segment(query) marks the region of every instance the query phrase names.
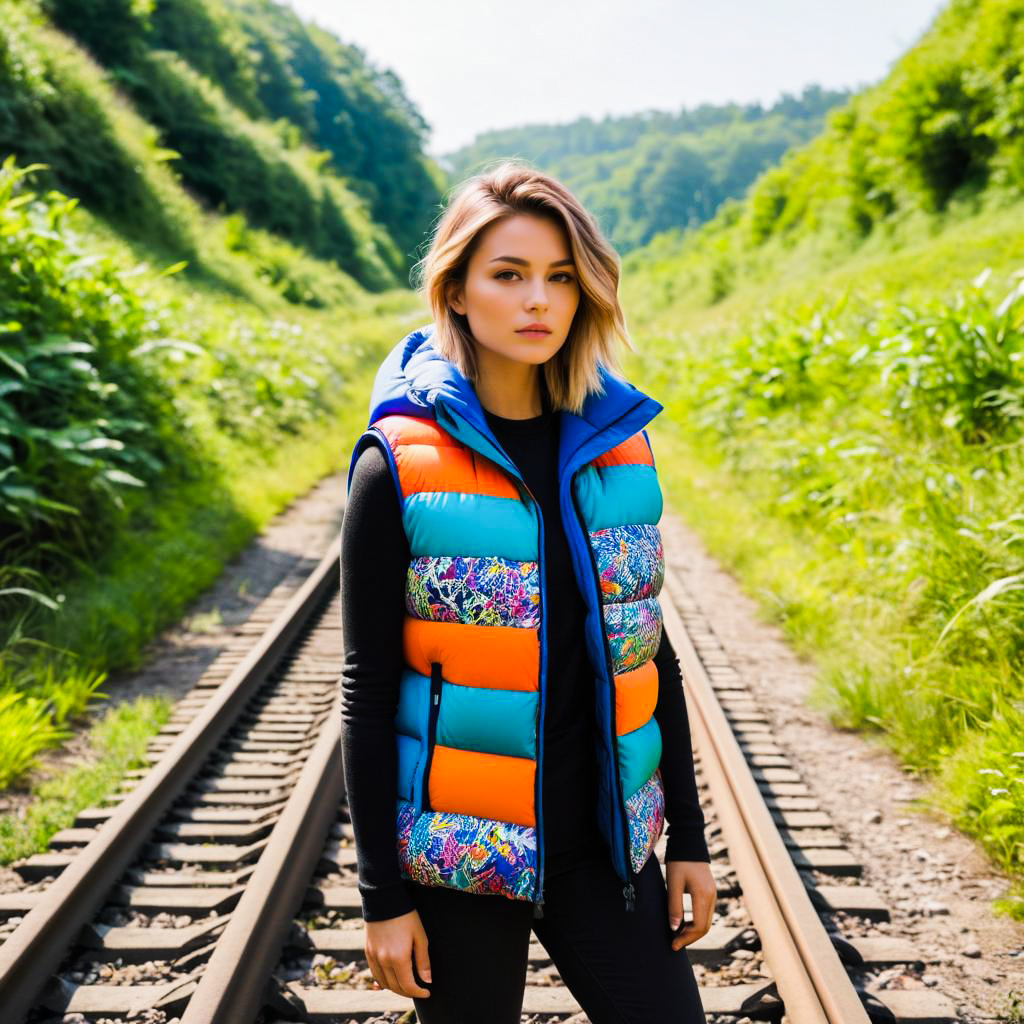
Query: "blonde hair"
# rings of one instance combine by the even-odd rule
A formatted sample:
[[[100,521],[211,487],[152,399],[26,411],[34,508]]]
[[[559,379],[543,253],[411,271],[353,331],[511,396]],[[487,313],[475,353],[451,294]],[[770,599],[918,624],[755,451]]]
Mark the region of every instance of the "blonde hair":
[[[602,233],[596,221],[573,194],[556,179],[517,160],[506,160],[465,180],[438,221],[428,252],[413,270],[422,277],[417,289],[429,302],[435,325],[435,348],[471,382],[478,380],[477,348],[466,317],[450,308],[449,298],[464,281],[470,257],[484,228],[517,213],[544,216],[565,227],[580,286],[580,300],[564,345],[543,365],[544,381],[553,408],[580,413],[588,393],[602,393],[599,366],[619,376],[618,341],[633,351],[617,293],[620,271],[620,257]]]

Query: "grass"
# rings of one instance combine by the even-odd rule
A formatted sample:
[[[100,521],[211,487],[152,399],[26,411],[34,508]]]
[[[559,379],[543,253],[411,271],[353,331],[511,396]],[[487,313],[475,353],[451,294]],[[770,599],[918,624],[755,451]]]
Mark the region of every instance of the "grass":
[[[656,308],[646,301],[658,291],[642,260],[627,285],[638,352],[628,360],[630,377],[667,407],[651,429],[669,503],[701,534],[709,550],[740,579],[766,619],[780,625],[794,649],[817,664],[817,682],[808,700],[841,728],[868,731],[930,784],[928,801],[934,811],[974,838],[1019,885],[997,909],[1024,920],[1024,712],[1021,643],[1024,631],[1019,495],[1024,486],[1022,316],[1007,297],[1024,262],[1024,205],[954,221],[942,235],[926,234],[899,251],[859,251],[845,265],[805,263],[801,273],[739,285],[724,302],[702,307],[692,295]],[[668,280],[674,264],[666,249],[656,273]]]
[[[144,765],[148,740],[169,720],[171,703],[163,698],[143,697],[108,710],[90,729],[86,738],[86,753],[78,762],[50,778],[37,782],[32,788],[32,801],[22,814],[11,812],[0,815],[0,863],[7,864],[42,850],[57,831],[71,826],[80,810],[99,804],[119,786],[127,771]]]

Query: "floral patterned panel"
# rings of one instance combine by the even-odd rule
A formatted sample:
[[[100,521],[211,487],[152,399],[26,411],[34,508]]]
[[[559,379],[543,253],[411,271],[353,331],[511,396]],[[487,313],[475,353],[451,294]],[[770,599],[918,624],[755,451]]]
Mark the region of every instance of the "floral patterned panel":
[[[540,599],[538,562],[534,561],[514,561],[498,557],[446,556],[424,556],[412,560],[407,572],[406,607],[410,615],[423,620],[494,626],[538,628]]]
[[[408,801],[398,801],[397,830],[398,857],[402,877],[430,886],[443,886],[468,892],[498,894],[515,899],[531,900],[534,894],[537,854],[535,828],[450,812],[416,812]]]
[[[630,852],[632,865],[635,871],[640,871],[661,835],[664,825],[664,793],[660,770],[656,770],[650,779],[625,801],[630,834]]]
[[[590,537],[599,573],[603,602],[621,602],[657,596],[662,587],[664,575],[664,556],[661,536],[658,527],[650,524],[631,524],[591,532]]]
[[[605,604],[603,608],[605,627],[612,656],[614,674],[618,674],[638,667],[654,657],[661,640],[662,616],[658,598],[654,597],[629,602]]]

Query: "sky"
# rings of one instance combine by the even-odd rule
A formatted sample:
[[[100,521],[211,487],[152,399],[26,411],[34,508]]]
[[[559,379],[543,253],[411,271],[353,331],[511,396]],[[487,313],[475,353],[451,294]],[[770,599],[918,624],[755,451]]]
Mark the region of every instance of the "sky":
[[[426,149],[434,158],[462,146],[486,130],[538,123],[565,123],[586,115],[594,119],[654,109],[674,112],[704,103],[773,103],[784,91],[797,96],[808,83],[828,88],[861,88],[884,78],[894,60],[914,44],[944,5],[942,0],[662,0],[416,0],[287,0],[302,18],[329,29],[344,42],[358,45],[376,68],[393,70],[432,130]]]

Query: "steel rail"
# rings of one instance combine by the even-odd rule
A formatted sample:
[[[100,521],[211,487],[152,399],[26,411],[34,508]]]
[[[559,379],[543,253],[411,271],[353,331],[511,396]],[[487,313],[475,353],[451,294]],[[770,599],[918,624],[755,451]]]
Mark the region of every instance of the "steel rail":
[[[237,906],[233,911],[183,1015],[181,1024],[218,1024],[225,1021],[248,1021],[256,1018],[267,994],[267,984],[287,938],[293,916],[298,912],[321,855],[344,792],[344,778],[341,757],[341,701],[339,693],[318,738]]]
[[[870,1024],[870,1018],[855,987],[817,913],[754,778],[674,602],[676,594],[682,596],[682,586],[675,574],[666,564],[665,585],[670,600],[661,600],[664,625],[681,664],[689,718],[731,863],[739,879],[745,905],[760,936],[762,949],[774,976],[788,1019],[801,1024]]]
[[[0,949],[0,1005],[4,1009],[4,1024],[21,1022],[83,926],[88,923],[161,818],[224,736],[252,695],[263,684],[327,593],[339,585],[340,538],[336,539],[319,564],[243,660],[209,697],[208,701],[151,770],[121,802],[91,840],[47,889]]]

